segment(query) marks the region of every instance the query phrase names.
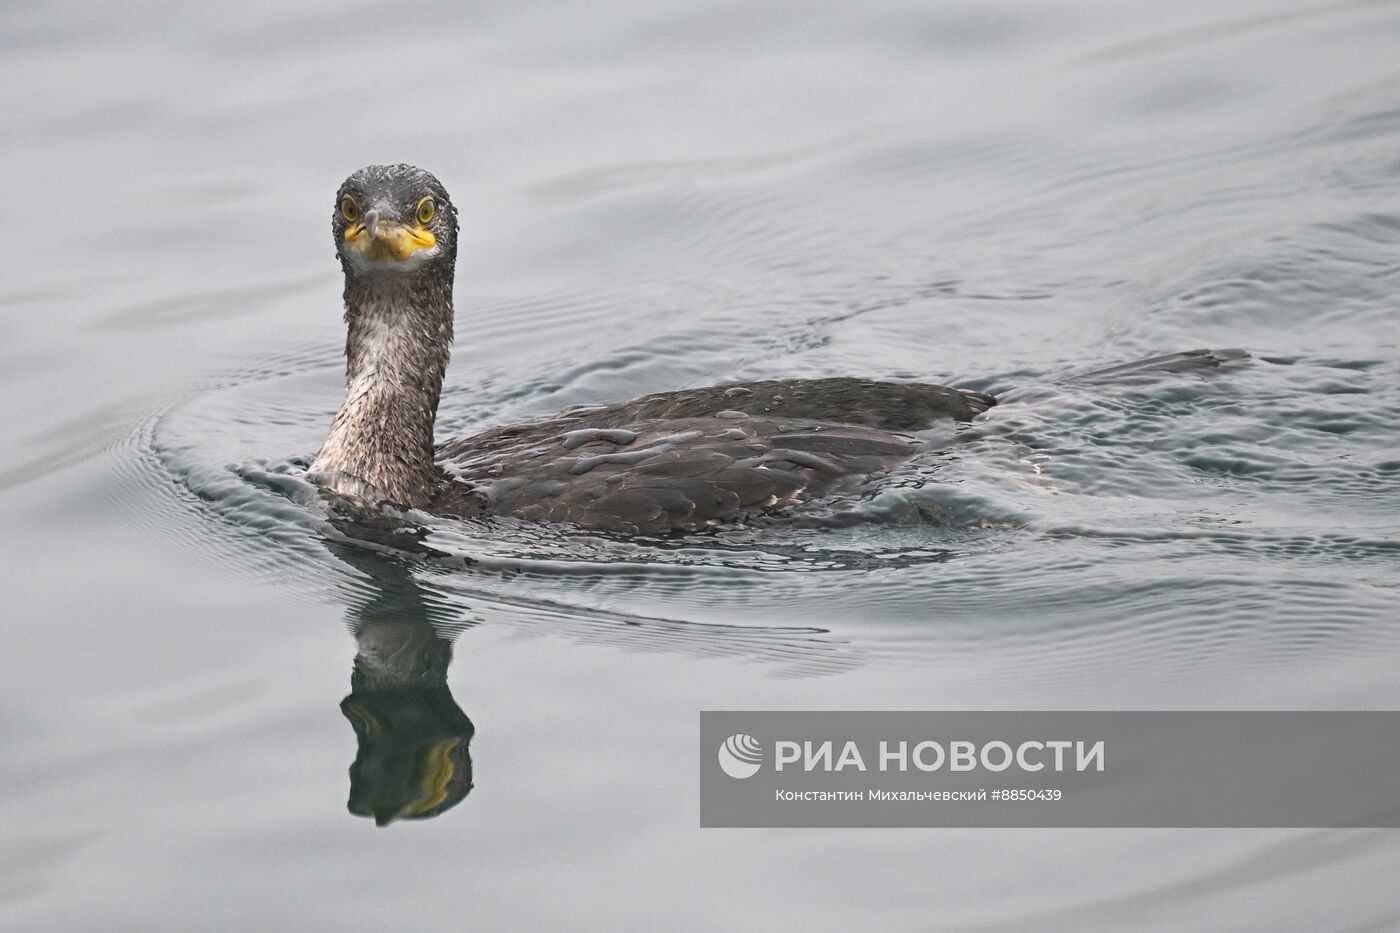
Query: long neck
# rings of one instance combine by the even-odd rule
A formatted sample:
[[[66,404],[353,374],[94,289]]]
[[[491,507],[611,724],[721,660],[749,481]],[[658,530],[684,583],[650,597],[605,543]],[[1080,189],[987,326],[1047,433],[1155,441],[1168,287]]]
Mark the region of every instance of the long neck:
[[[451,282],[347,278],[345,298],[348,332],[346,350],[347,393],[324,445],[310,469],[336,488],[357,495],[379,495],[406,506],[423,506],[439,477],[433,462],[433,427],[452,340]]]

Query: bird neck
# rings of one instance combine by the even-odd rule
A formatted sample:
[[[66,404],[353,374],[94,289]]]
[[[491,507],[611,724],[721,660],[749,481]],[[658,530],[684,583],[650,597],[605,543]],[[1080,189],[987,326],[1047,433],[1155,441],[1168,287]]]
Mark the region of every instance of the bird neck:
[[[323,476],[328,484],[342,492],[387,500],[406,506],[423,506],[440,478],[433,461],[435,419],[452,340],[453,319],[450,278],[446,283],[411,279],[403,281],[347,278],[345,297],[347,327],[345,399],[333,422],[326,442],[310,469]]]

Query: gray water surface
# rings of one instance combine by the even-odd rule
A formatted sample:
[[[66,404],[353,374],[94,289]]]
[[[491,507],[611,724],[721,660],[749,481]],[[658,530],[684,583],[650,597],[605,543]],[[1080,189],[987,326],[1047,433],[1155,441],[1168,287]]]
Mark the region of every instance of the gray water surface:
[[[695,743],[700,709],[1397,708],[1400,646],[1400,3],[1132,2],[773,4],[274,4],[255,1],[224,10],[185,4],[9,4],[0,10],[0,159],[7,182],[0,236],[0,567],[4,567],[0,702],[0,928],[26,931],[424,929],[543,930],[1380,930],[1400,927],[1400,836],[1384,831],[700,831]],[[666,543],[628,542],[520,524],[422,521],[416,534],[332,523],[296,473],[321,442],[342,390],[339,272],[328,230],[336,186],[355,167],[378,161],[415,161],[439,175],[462,210],[456,342],[439,437],[574,406],[723,381],[845,374],[959,384],[1006,396],[953,456],[924,463],[869,506],[922,516],[923,521],[832,530],[765,528]],[[1103,387],[1072,377],[1117,362],[1190,347],[1243,347],[1253,358],[1217,372]]]

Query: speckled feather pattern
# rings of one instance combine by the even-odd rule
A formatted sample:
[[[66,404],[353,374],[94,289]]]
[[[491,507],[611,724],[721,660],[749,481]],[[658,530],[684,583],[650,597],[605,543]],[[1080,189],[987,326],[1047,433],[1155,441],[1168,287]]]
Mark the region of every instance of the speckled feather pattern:
[[[425,281],[356,283],[347,289],[347,325],[347,394],[312,471],[353,476],[392,501],[409,505],[425,505],[428,491],[436,485],[438,474],[433,464],[433,427],[452,340],[451,301]],[[346,489],[362,496],[366,489]]]
[[[347,195],[383,209],[386,221],[402,221],[425,194],[434,197],[438,207],[430,226],[440,246],[436,257],[409,273],[364,271],[348,259],[343,237],[348,223],[336,206],[331,231],[345,276],[344,304],[346,326],[346,397],[331,426],[329,436],[309,470],[325,484],[349,495],[384,498],[403,505],[425,506],[441,475],[433,463],[433,427],[453,337],[453,292],[457,226],[457,213],[442,185],[431,174],[407,165],[370,166],[349,177],[337,193],[336,205]]]

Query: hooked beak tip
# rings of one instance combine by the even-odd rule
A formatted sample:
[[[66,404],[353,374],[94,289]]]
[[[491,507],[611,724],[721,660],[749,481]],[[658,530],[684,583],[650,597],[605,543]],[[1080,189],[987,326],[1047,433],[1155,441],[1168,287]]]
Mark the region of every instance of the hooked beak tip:
[[[379,218],[379,212],[373,209],[366,212],[364,216],[364,223],[368,236],[372,239],[376,237]]]

